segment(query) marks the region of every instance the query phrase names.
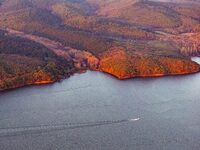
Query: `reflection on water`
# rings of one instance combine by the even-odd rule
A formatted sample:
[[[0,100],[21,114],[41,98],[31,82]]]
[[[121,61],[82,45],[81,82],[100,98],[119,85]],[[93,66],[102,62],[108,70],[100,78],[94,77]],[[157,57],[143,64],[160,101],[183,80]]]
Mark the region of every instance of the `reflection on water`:
[[[123,150],[130,150],[134,149],[150,150],[148,149],[159,150],[164,149],[169,150],[173,149],[178,150],[199,150],[200,144],[200,103],[199,99],[200,95],[200,74],[196,74],[184,76],[167,77],[157,78],[139,78],[122,81],[116,79],[111,76],[97,72],[88,72],[84,74],[77,74],[72,77],[61,82],[51,85],[27,87],[0,94],[0,149],[7,150],[40,150],[56,150],[54,149],[64,150],[68,149],[73,150]]]

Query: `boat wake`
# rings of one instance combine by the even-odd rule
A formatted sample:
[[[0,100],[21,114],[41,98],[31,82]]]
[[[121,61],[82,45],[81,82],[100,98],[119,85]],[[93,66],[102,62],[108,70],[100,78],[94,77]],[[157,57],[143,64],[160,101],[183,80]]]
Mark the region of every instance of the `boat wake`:
[[[15,136],[29,134],[35,134],[40,133],[53,131],[58,130],[62,130],[73,129],[80,128],[93,127],[106,125],[117,124],[129,122],[133,122],[138,121],[141,119],[139,118],[134,118],[136,119],[132,119],[116,120],[109,120],[93,122],[78,123],[74,123],[58,124],[57,125],[55,124],[48,125],[32,126],[19,127],[11,128],[0,128],[0,137]]]
[[[139,121],[140,119],[141,118],[137,118],[133,119],[129,119],[129,122]]]

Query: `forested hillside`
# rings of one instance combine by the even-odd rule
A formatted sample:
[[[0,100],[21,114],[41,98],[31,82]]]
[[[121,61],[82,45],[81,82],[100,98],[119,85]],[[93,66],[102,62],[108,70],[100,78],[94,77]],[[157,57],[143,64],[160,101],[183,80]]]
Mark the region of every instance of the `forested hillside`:
[[[101,0],[2,0],[0,2],[0,42],[0,90],[33,84],[51,83],[70,75],[81,70],[91,69],[109,73],[121,79],[139,76],[158,76],[184,74],[194,73],[200,71],[200,66],[196,63],[191,61],[191,56],[199,56],[200,52],[200,4],[199,0],[186,0],[182,1],[176,0]]]

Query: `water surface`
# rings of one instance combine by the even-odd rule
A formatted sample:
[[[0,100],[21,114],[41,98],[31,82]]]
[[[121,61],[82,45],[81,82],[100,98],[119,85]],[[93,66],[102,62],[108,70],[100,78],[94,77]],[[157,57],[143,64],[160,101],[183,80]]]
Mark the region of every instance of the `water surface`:
[[[97,72],[89,72],[82,74],[77,74],[61,82],[50,85],[40,86],[33,86],[2,93],[0,93],[0,149],[3,150],[131,150],[135,149],[140,150],[199,150],[200,146],[200,73],[184,76],[167,77],[157,78],[139,78],[122,81],[118,80],[111,76]],[[135,121],[129,121],[135,118]]]

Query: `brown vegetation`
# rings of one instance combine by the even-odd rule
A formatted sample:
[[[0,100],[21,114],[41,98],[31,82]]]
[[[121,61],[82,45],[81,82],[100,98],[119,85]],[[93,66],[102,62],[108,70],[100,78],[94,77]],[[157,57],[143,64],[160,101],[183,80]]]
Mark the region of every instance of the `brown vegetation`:
[[[100,59],[100,63],[99,70],[113,75],[120,79],[125,79],[133,77],[149,77],[171,75],[178,75],[192,73],[198,72],[200,71],[200,67],[197,63],[192,62],[188,59],[183,59],[174,57],[174,58],[170,57],[162,56],[140,55],[134,55],[130,52],[125,51],[123,48],[119,47],[115,47],[104,53],[102,55]]]
[[[0,3],[0,34],[0,90],[34,84],[42,84],[51,83],[78,71],[88,69],[97,70],[109,73],[121,79],[139,76],[157,76],[183,74],[193,73],[199,71],[199,65],[190,60],[190,56],[199,56],[200,28],[200,6],[198,1],[191,1],[187,0],[181,1],[178,0],[165,2],[157,0],[110,0],[106,1],[94,0],[70,0],[66,1],[60,0],[33,0],[29,1],[23,0],[1,0]]]

